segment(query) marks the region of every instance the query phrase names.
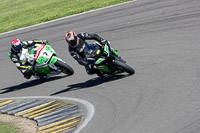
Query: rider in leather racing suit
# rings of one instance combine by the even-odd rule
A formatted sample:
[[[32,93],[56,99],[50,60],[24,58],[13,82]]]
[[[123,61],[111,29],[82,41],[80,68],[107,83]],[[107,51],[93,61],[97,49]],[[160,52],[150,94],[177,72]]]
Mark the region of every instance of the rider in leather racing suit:
[[[37,46],[35,46],[36,42],[38,44],[48,44],[48,41],[46,40],[39,40],[25,41],[21,41],[18,39],[13,39],[11,42],[11,48],[9,54],[10,57],[13,63],[15,63],[16,67],[19,69],[26,79],[29,79],[33,74],[32,70],[32,66],[27,66],[26,63],[26,55],[28,51],[28,49],[35,47]]]
[[[86,40],[94,40],[100,43],[100,44],[103,48],[105,45],[105,44],[109,44],[109,41],[103,39],[99,36],[97,34],[93,34],[81,33],[77,34],[73,31],[70,31],[66,33],[65,37],[67,42],[69,46],[68,48],[71,55],[79,64],[85,66],[86,72],[89,74],[95,74],[95,72],[98,76],[102,76],[99,70],[95,69],[92,63],[91,65],[85,58],[84,49],[86,44],[87,44]]]

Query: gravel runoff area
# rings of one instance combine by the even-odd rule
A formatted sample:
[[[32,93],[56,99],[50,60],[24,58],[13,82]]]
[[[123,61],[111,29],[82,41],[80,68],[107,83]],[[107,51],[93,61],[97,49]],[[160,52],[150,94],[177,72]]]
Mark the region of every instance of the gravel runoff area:
[[[18,129],[19,127],[19,133],[36,133],[37,131],[37,123],[35,121],[24,118],[12,116],[13,115],[1,114],[0,115],[0,121],[4,122],[8,122],[14,124]]]

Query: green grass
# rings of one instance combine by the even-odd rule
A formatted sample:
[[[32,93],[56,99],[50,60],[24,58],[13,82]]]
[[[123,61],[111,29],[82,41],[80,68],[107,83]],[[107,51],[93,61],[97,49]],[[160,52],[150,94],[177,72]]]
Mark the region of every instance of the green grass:
[[[0,21],[0,33],[6,32],[12,30],[28,26],[45,22],[51,20],[71,15],[76,14],[94,9],[95,9],[107,6],[125,2],[129,1],[131,0],[0,0],[0,10],[1,14]]]
[[[0,133],[18,133],[19,131],[13,124],[9,123],[1,122],[0,120]]]

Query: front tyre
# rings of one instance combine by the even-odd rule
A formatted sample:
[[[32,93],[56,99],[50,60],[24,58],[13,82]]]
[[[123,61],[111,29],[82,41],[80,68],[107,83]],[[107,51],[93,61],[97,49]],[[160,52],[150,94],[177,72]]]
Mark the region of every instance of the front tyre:
[[[61,69],[61,70],[63,73],[68,75],[69,76],[74,74],[74,71],[69,65],[64,62],[60,60],[58,60],[55,62],[55,66],[56,66]]]
[[[135,70],[131,67],[126,64],[126,63],[118,61],[119,60],[114,60],[113,65],[117,66],[123,70],[131,75],[135,73]]]

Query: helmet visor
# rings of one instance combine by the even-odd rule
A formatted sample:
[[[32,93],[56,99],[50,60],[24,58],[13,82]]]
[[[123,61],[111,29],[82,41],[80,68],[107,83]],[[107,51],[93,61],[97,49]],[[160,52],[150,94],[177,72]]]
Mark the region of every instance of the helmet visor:
[[[21,52],[20,51],[22,48],[22,44],[18,44],[20,45],[15,46],[17,45],[12,45],[12,49],[17,52]]]

